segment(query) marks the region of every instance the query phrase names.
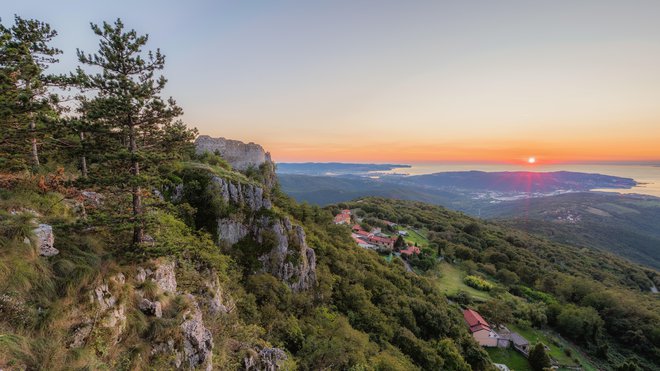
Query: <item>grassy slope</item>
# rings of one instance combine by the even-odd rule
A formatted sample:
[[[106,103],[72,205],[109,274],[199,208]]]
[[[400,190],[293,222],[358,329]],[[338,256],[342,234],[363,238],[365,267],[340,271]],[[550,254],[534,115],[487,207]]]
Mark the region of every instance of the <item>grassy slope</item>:
[[[457,267],[443,261],[437,268],[432,271],[427,273],[428,275],[436,277],[435,281],[442,292],[446,294],[452,295],[459,291],[465,291],[473,298],[478,300],[485,301],[491,298],[490,294],[484,291],[477,290],[465,284],[463,280],[466,275],[466,273]]]
[[[540,330],[529,327],[525,327],[514,325],[508,325],[509,329],[520,334],[524,337],[532,344],[540,342],[544,344],[550,348],[549,355],[556,360],[562,365],[571,366],[576,366],[577,362],[572,358],[576,358],[579,362],[579,364],[585,371],[594,371],[598,369],[573,345],[549,331]],[[565,353],[564,349],[570,349],[572,357],[570,357]]]
[[[504,349],[500,348],[486,348],[487,351],[493,362],[507,365],[512,371],[533,371],[529,363],[525,357],[518,352],[512,349],[508,348]]]

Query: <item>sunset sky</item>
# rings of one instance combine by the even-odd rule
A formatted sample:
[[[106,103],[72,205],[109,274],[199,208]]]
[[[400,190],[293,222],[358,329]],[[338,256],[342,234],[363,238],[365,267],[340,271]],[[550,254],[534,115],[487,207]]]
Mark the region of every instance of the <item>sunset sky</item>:
[[[261,143],[277,161],[360,161],[379,162],[458,161],[515,163],[536,155],[538,162],[660,160],[660,1],[387,1],[88,1],[3,1],[0,14],[5,25],[10,23],[14,13],[47,21],[60,33],[55,44],[65,51],[56,73],[76,68],[75,47],[93,53],[97,43],[88,23],[121,18],[127,26],[151,35],[151,48],[159,47],[167,56],[165,75],[169,80],[168,94],[173,96],[185,110],[184,120],[205,134]]]

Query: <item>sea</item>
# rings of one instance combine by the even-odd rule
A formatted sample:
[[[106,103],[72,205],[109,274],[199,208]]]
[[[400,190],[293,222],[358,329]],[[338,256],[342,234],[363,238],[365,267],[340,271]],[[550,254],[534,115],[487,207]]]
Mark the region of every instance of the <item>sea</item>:
[[[559,171],[568,171],[586,173],[593,173],[634,179],[638,183],[635,187],[628,189],[592,189],[598,191],[631,194],[640,194],[660,197],[660,164],[542,164],[538,163],[529,165],[501,164],[443,163],[412,163],[411,167],[401,168],[395,168],[389,171],[380,173],[407,175],[418,175],[456,171],[469,171],[473,170],[489,172],[514,171],[550,172]]]

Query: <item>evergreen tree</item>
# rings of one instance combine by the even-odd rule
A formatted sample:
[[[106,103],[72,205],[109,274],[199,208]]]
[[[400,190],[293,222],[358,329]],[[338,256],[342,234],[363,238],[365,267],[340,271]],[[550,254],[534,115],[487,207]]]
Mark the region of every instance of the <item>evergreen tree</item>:
[[[60,50],[49,45],[52,40],[58,33],[48,24],[37,20],[27,19],[15,16],[15,23],[10,29],[0,25],[0,125],[1,131],[0,142],[2,150],[0,154],[3,160],[0,166],[11,170],[24,169],[29,162],[36,168],[41,164],[39,147],[47,136],[48,129],[47,124],[57,119],[56,105],[59,97],[50,91],[50,87],[57,84],[58,79],[44,72],[52,64],[58,62],[57,55],[61,54]]]
[[[138,35],[135,30],[125,31],[123,23],[119,19],[113,24],[104,22],[102,26],[91,24],[92,31],[100,38],[98,53],[91,55],[77,50],[79,61],[84,65],[101,70],[91,74],[79,66],[74,77],[82,92],[96,92],[95,96],[89,99],[81,97],[81,110],[86,124],[80,130],[82,143],[87,150],[85,154],[90,180],[97,184],[111,186],[130,193],[132,200],[133,242],[138,243],[144,240],[143,201],[143,190],[145,186],[153,186],[158,180],[159,166],[164,168],[181,153],[182,147],[188,145],[195,135],[195,131],[187,129],[180,121],[174,121],[183,112],[172,98],[166,100],[160,97],[167,81],[162,75],[155,75],[164,68],[165,57],[159,50],[144,52],[143,47],[148,43],[148,35]]]
[[[407,245],[406,244],[405,239],[402,237],[404,236],[399,235],[396,240],[394,244],[394,247],[395,251],[398,251],[402,249],[405,249]]]
[[[538,371],[542,371],[547,368],[551,367],[551,361],[547,353],[546,353],[544,345],[541,343],[537,343],[532,349],[529,354],[528,359],[529,363],[533,370]]]

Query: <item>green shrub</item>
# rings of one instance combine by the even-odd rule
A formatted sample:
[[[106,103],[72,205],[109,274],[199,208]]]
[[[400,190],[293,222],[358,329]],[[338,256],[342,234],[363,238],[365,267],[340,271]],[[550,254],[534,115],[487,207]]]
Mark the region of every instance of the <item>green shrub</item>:
[[[469,275],[464,278],[464,282],[469,286],[482,291],[489,291],[495,287],[493,284],[479,277],[473,275]]]

